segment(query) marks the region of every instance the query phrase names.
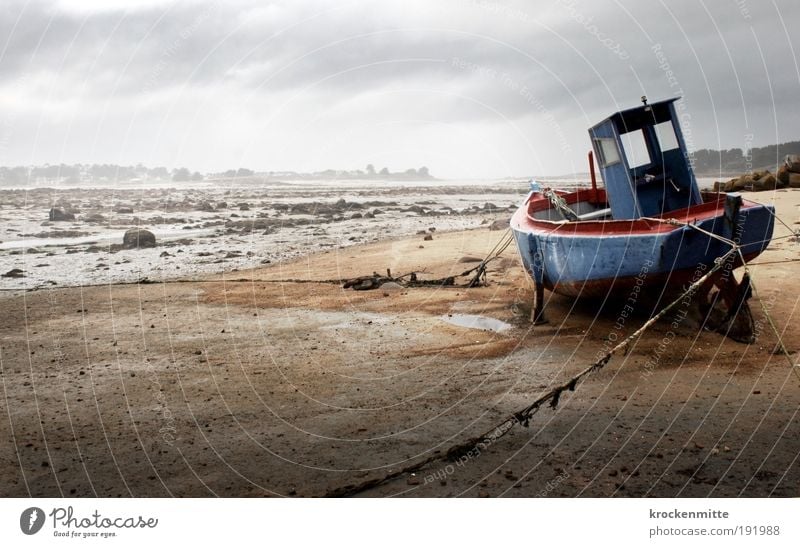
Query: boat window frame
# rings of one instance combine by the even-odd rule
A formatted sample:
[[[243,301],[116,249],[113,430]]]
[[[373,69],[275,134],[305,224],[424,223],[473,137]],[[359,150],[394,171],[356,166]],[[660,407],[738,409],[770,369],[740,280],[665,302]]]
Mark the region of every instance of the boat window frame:
[[[596,148],[599,158],[599,164],[603,168],[622,163],[622,155],[616,139],[612,137],[595,137],[594,140],[596,144],[595,148]],[[605,143],[609,143],[613,146],[613,150],[617,158],[612,161],[607,161]]]
[[[680,144],[674,124],[671,119],[654,124],[653,127],[659,146],[660,151],[662,154],[680,148]]]
[[[654,158],[648,142],[648,139],[645,127],[640,127],[620,134],[620,139],[621,147],[626,159],[627,165],[632,169],[637,169],[646,168],[654,164]]]

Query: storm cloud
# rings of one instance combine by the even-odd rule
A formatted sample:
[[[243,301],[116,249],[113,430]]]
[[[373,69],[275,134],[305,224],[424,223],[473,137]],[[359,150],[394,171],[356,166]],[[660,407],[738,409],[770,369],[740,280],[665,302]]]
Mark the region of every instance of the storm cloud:
[[[101,162],[177,166],[211,172],[241,165],[260,170],[353,169],[372,163],[398,169],[426,164],[435,175],[447,177],[499,177],[584,171],[588,127],[616,109],[634,106],[642,94],[654,99],[683,96],[682,123],[693,148],[726,148],[764,145],[800,138],[796,97],[800,96],[800,75],[795,50],[800,5],[793,1],[711,0],[707,1],[559,0],[536,2],[455,1],[255,2],[84,1],[34,2],[6,0],[0,12],[0,110],[0,164]]]

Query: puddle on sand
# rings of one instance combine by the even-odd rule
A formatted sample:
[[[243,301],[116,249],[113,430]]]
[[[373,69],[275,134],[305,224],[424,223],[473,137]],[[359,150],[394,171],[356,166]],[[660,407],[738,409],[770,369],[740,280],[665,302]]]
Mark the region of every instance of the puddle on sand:
[[[461,327],[485,330],[496,332],[502,332],[511,329],[512,325],[503,321],[485,316],[464,314],[450,314],[439,317],[444,321]]]

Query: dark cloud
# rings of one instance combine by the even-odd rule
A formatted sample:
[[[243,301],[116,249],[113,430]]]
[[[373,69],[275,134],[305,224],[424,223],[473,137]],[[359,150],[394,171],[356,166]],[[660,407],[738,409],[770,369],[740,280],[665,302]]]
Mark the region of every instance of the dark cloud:
[[[302,169],[347,165],[320,165],[341,156],[365,163],[401,141],[414,151],[417,143],[434,143],[441,158],[471,157],[471,171],[454,169],[448,175],[496,175],[582,169],[587,127],[615,109],[632,106],[643,93],[655,99],[682,94],[694,146],[741,147],[745,138],[756,145],[797,138],[798,115],[793,103],[800,87],[791,23],[800,19],[800,5],[790,1],[761,2],[720,0],[663,2],[565,0],[535,3],[470,0],[443,2],[236,2],[151,2],[140,8],[73,9],[70,3],[10,1],[0,6],[0,54],[0,121],[6,120],[0,158],[3,163],[35,161],[146,161],[171,164],[180,161],[209,170],[249,160],[255,168]],[[464,151],[452,148],[443,128],[493,137],[503,161],[474,159],[484,142]],[[370,131],[362,151],[342,150],[312,157],[303,146],[347,146],[338,137],[342,131]],[[412,119],[426,123],[404,125],[391,136],[385,125]],[[397,153],[396,161],[418,163],[408,154]],[[264,155],[278,145],[282,152]],[[148,135],[158,135],[159,148]]]

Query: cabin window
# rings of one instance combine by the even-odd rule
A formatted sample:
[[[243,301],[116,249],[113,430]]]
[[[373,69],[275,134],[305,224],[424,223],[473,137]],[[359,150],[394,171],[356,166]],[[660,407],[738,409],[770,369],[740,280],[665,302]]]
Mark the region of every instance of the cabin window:
[[[654,126],[655,128],[656,134],[661,152],[666,152],[680,147],[677,138],[673,125],[671,121],[665,121]]]
[[[594,140],[597,144],[596,148],[600,156],[599,161],[600,165],[604,167],[618,163],[621,161],[619,153],[615,140],[612,138],[599,138]]]
[[[621,135],[621,139],[629,167],[634,168],[650,164],[652,162],[643,131],[639,129]]]

